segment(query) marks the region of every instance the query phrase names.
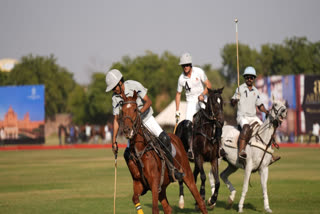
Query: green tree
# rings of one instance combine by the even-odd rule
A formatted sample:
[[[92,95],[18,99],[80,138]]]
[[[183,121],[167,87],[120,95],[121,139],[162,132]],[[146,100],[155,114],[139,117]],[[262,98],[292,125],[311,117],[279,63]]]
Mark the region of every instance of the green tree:
[[[76,85],[76,83],[73,78],[73,74],[69,72],[64,68],[60,67],[56,62],[56,60],[53,55],[46,57],[37,56],[35,57],[30,54],[30,55],[22,57],[19,64],[15,66],[8,76],[7,80],[5,81],[5,85],[20,85],[45,84],[45,101],[46,117],[50,117],[55,115],[57,113],[62,113],[67,111],[67,104],[69,95],[72,91]]]
[[[69,97],[67,103],[67,107],[66,111],[71,113],[72,115],[72,119],[75,124],[83,125],[88,118],[87,117],[86,107],[87,105],[87,98],[85,90],[87,89],[79,85],[76,85],[69,95]]]
[[[237,82],[237,66],[236,49],[236,45],[234,44],[228,44],[226,45],[225,45],[221,52],[221,56],[223,60],[223,66],[222,71],[227,80],[228,83],[233,83]],[[239,43],[239,70],[240,76],[246,67],[250,65],[254,66],[258,66],[258,52],[254,49],[252,49],[247,45]]]
[[[111,101],[112,92],[106,93],[105,90],[106,90],[105,75],[104,73],[100,73],[96,72],[98,73],[93,73],[92,77],[92,81],[88,87],[87,96],[87,101],[85,109],[86,109],[86,122],[89,122],[93,124],[104,124],[112,115],[112,99]]]

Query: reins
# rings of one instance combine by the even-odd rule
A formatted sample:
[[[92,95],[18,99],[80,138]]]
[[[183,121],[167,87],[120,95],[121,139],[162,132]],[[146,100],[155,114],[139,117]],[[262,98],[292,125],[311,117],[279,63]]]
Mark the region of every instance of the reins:
[[[204,117],[207,121],[203,123],[199,124],[201,125],[195,128],[201,127],[201,129],[202,131],[202,127],[207,124],[212,124],[218,126],[216,116],[214,112],[215,111],[211,111],[212,115],[210,115],[204,110],[206,109],[201,108],[200,103],[201,102],[205,104],[207,108],[208,103],[203,101],[200,101],[198,105],[200,106],[200,111]],[[201,132],[195,132],[196,135],[200,135],[206,138],[209,142],[213,142],[215,138],[214,135],[211,137],[201,131],[199,131]],[[212,134],[213,132],[214,127],[212,125]],[[211,107],[210,105],[211,109],[213,109],[212,105]]]
[[[254,173],[260,169],[258,168],[260,168],[266,153],[267,153],[268,148],[272,145],[273,139],[273,137],[276,131],[277,127],[274,127],[274,130],[268,143],[267,145],[259,134],[259,129],[260,131],[261,125],[260,127],[255,135],[256,136],[257,136],[260,141],[265,145],[266,145],[266,149],[265,147],[263,155],[258,166],[255,170],[251,171]],[[274,124],[273,121],[269,120],[271,121],[267,124],[265,125],[268,126],[270,124]],[[282,107],[280,109],[276,111],[277,110],[273,108],[276,114],[277,111],[277,114]]]

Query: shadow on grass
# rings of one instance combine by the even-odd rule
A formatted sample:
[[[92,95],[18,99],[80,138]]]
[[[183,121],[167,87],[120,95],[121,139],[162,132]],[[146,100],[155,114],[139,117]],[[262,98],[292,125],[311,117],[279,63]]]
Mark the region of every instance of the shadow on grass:
[[[176,205],[170,205],[172,209],[172,213],[199,213],[199,211],[194,208],[187,208],[181,209]],[[233,210],[237,212],[238,210],[238,203],[233,203],[232,207],[228,209],[227,206],[227,202],[221,201],[217,201],[215,207],[223,208],[226,210]],[[245,209],[259,212],[263,212],[263,210],[255,208],[257,207],[250,203],[245,203],[243,208],[245,211]],[[148,204],[150,203],[143,205],[152,209],[152,204]],[[163,213],[163,209],[161,204],[159,204],[159,211],[162,211]],[[211,209],[207,206],[206,206],[208,211],[210,212],[210,210],[214,210],[215,209]]]

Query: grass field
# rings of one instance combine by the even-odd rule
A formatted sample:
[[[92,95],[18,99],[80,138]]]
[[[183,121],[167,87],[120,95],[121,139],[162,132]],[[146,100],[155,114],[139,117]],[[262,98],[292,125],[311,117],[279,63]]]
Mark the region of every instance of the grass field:
[[[0,151],[0,214],[92,214],[113,213],[114,171],[114,159],[110,149],[70,149],[68,150],[45,150],[23,151]],[[282,156],[281,160],[270,167],[268,185],[270,206],[274,213],[320,213],[320,148],[282,148],[276,153]],[[131,177],[122,157],[123,150],[120,150],[120,156],[118,160],[118,168],[116,214],[137,213],[131,201],[132,193],[132,184]],[[252,175],[251,182],[252,186],[249,190],[245,201],[244,208],[244,213],[264,213],[261,185],[258,173]],[[242,188],[243,170],[239,170],[230,178],[237,190],[237,194],[234,205],[230,211],[225,209],[226,201],[229,193],[227,188],[222,182],[216,208],[208,213],[237,213],[237,205]],[[178,208],[178,183],[173,183],[167,189],[169,201],[173,209],[173,213],[194,213],[194,201],[189,191],[185,188],[186,198],[186,207],[183,211]],[[151,213],[151,195],[149,191],[145,196],[141,197],[141,202],[145,214]],[[207,198],[210,191],[207,179]],[[226,164],[222,162],[220,169],[226,168]],[[206,167],[208,172],[208,163]]]

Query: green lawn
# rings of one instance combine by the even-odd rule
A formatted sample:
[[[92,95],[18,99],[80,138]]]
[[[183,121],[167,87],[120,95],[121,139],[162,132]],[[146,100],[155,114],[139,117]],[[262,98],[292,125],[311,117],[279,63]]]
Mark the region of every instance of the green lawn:
[[[114,159],[110,149],[71,149],[69,150],[46,150],[24,151],[0,151],[0,213],[7,214],[92,214],[113,213],[114,171]],[[320,213],[320,149],[300,148],[282,148],[276,153],[282,156],[281,160],[270,167],[268,185],[270,205],[274,213]],[[118,164],[117,196],[116,205],[116,213],[120,214],[137,213],[131,200],[132,194],[132,184],[131,177],[123,159],[121,149]],[[244,206],[245,213],[264,213],[262,194],[260,183],[259,174],[255,173],[251,178],[251,182]],[[227,188],[222,182],[218,199],[217,206],[214,211],[208,213],[237,213],[237,205],[242,188],[243,170],[239,170],[230,178],[237,190],[237,194],[233,208],[229,210],[225,209],[226,201],[229,193]],[[175,213],[194,213],[194,201],[189,191],[185,187],[186,207],[183,211],[178,208],[178,183],[173,183],[167,189],[169,201]],[[141,202],[145,214],[151,213],[151,195],[149,191],[145,196],[141,197]],[[223,161],[219,169],[223,169],[227,166]],[[207,180],[207,193],[210,193],[209,185]],[[206,164],[207,172],[210,165]]]

